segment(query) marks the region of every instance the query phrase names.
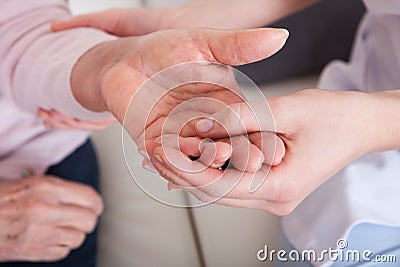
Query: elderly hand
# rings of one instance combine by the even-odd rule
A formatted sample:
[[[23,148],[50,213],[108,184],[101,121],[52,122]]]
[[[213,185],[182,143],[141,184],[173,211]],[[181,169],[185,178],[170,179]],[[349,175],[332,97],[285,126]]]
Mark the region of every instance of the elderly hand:
[[[64,258],[74,249],[80,247],[88,233],[92,232],[96,225],[98,217],[103,211],[103,204],[101,198],[95,190],[88,186],[53,177],[34,177],[16,181],[0,180],[0,261],[56,261]]]
[[[125,38],[101,44],[84,54],[75,66],[72,76],[72,86],[74,95],[81,104],[92,111],[110,111],[125,127],[132,138],[138,145],[140,150],[146,150],[150,154],[155,144],[154,140],[161,136],[164,123],[166,119],[175,108],[193,98],[205,97],[229,104],[243,102],[233,75],[228,69],[214,63],[219,63],[233,65],[240,65],[263,59],[275,53],[283,46],[288,35],[287,31],[276,29],[263,29],[239,31],[229,31],[198,29],[185,30],[181,29],[156,32],[145,36]],[[210,108],[206,105],[195,105],[189,110],[205,115],[215,112],[215,107]],[[200,79],[206,82],[198,82],[184,83],[193,78]],[[193,144],[198,144],[201,140],[192,138]],[[190,131],[182,137],[195,136]],[[200,61],[204,63],[188,64],[181,64]],[[161,75],[152,75],[165,70]],[[276,139],[271,134],[271,140]]]
[[[388,113],[396,116],[398,100],[385,94],[375,95],[359,92],[310,89],[292,95],[275,98],[268,100],[275,120],[276,132],[286,145],[286,153],[281,164],[269,168],[265,165],[256,174],[244,173],[234,169],[228,169],[224,171],[207,168],[198,162],[192,167],[202,171],[194,172],[186,172],[176,168],[170,161],[171,156],[167,157],[164,149],[160,147],[155,149],[155,156],[152,161],[157,170],[172,183],[169,188],[181,188],[191,192],[202,201],[211,201],[225,205],[260,209],[279,215],[285,215],[291,212],[304,198],[337,172],[352,161],[364,154],[378,151],[389,148],[388,143],[397,143],[389,136],[399,136],[387,122]],[[250,103],[236,103],[212,115],[212,119],[202,120],[187,126],[200,125],[196,130],[199,136],[216,139],[226,136],[226,130],[232,135],[238,135],[247,132],[253,133],[257,132],[274,131],[268,124],[259,125],[249,107],[255,108],[265,106],[265,101]],[[261,181],[266,178],[258,189],[254,192],[249,192],[249,184],[254,177]],[[233,189],[222,196],[220,188],[226,189],[225,185],[234,185]],[[237,113],[245,127],[236,118]]]
[[[61,113],[56,110],[47,110],[40,108],[37,113],[39,117],[43,120],[43,124],[47,127],[52,129],[65,130],[75,129],[89,131],[100,131],[105,129],[111,125],[112,123],[116,122],[116,119],[112,117],[99,121],[94,121],[82,120],[77,118],[73,118],[65,115]]]

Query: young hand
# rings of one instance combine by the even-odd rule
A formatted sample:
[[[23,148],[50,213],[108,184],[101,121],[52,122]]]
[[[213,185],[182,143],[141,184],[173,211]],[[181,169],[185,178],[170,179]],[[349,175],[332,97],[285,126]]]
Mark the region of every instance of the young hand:
[[[285,215],[291,212],[304,198],[337,172],[345,166],[362,155],[380,150],[393,133],[387,126],[385,117],[389,106],[396,111],[396,101],[387,97],[385,102],[377,102],[377,97],[367,93],[346,91],[334,91],[311,89],[287,96],[273,98],[268,101],[274,116],[276,130],[265,124],[259,125],[248,106],[259,107],[265,106],[266,102],[244,103],[235,103],[228,108],[213,114],[211,119],[204,120],[193,125],[208,124],[203,130],[197,129],[198,135],[207,138],[219,138],[226,137],[227,131],[234,136],[247,132],[252,133],[256,132],[275,131],[284,142],[286,147],[286,153],[280,165],[269,167],[264,165],[256,174],[242,173],[231,168],[225,171],[206,168],[197,162],[195,167],[202,170],[195,173],[178,169],[170,162],[171,156],[167,157],[164,148],[156,148],[154,152],[156,156],[152,161],[157,170],[173,184],[169,188],[181,188],[191,192],[202,201],[211,201],[225,205],[260,209],[279,215]],[[260,187],[254,192],[249,192],[249,185],[254,178],[266,177]],[[227,189],[226,185],[233,186],[232,191],[226,191],[222,197],[220,188]],[[235,119],[237,113],[245,126],[244,129]],[[204,187],[205,183],[211,186]]]

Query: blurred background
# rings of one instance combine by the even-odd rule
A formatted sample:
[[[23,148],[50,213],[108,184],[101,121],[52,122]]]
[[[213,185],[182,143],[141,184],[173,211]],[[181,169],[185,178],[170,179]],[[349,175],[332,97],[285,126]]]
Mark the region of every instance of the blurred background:
[[[108,129],[95,134],[94,138],[101,164],[101,189],[106,205],[106,209],[100,224],[99,267],[117,266],[121,267],[136,266],[145,267],[149,266],[178,267],[240,267],[273,266],[270,262],[258,262],[256,252],[266,245],[271,249],[277,249],[280,232],[279,218],[261,211],[238,209],[211,205],[201,208],[187,209],[169,207],[154,200],[141,191],[132,178],[126,166],[122,149],[121,134],[122,130],[119,125],[114,125]],[[256,82],[266,97],[286,94],[303,89],[316,87],[319,73],[325,64],[334,59],[347,60],[351,52],[352,41],[359,21],[365,11],[362,2],[357,0],[325,0],[301,12],[276,23],[271,26],[289,29],[291,35],[284,49],[269,59],[238,68]],[[183,0],[71,0],[70,4],[73,14],[80,14],[113,8],[177,6],[189,1]],[[127,161],[141,162],[141,157],[134,152],[127,151]],[[183,192],[175,192],[177,198],[190,203],[190,197]],[[149,175],[146,171],[136,170],[133,176],[145,176]],[[172,194],[162,187],[158,193],[167,195]]]

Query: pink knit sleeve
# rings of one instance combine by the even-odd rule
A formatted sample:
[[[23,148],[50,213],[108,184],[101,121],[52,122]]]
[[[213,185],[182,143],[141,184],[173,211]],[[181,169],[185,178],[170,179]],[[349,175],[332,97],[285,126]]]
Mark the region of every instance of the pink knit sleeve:
[[[84,53],[99,43],[115,39],[115,37],[98,30],[86,28],[75,29],[54,33],[50,29],[50,22],[68,18],[70,15],[66,1],[60,0],[0,0],[0,54],[1,60],[0,67],[0,96],[12,98],[16,105],[28,112],[37,112],[38,108],[49,109],[53,108],[69,116],[89,120],[97,120],[110,116],[107,112],[100,113],[92,112],[86,109],[77,102],[72,93],[70,83],[71,73],[76,62]]]

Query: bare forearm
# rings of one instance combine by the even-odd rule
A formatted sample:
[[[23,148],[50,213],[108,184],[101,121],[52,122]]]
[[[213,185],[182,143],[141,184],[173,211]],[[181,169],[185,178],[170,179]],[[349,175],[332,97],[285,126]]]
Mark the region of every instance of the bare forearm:
[[[265,26],[287,16],[303,9],[319,1],[317,0],[254,0],[250,1],[234,0],[196,0],[180,8],[182,13],[195,13],[201,10],[206,11],[215,20],[219,20],[214,24],[218,24],[219,28],[251,28]]]
[[[73,94],[79,103],[84,107],[92,111],[98,112],[105,111],[110,111],[101,89],[106,89],[102,83],[104,78],[104,74],[111,68],[118,63],[122,56],[131,48],[130,43],[134,38],[122,38],[112,41],[104,42],[94,47],[90,50],[83,54],[74,67],[71,77],[71,85]]]
[[[377,152],[391,150],[400,149],[400,90],[390,90],[381,92],[371,93],[375,103],[374,107],[376,115],[372,121],[376,125],[375,127],[377,130],[377,139],[371,141],[374,145],[374,150],[371,152]]]

